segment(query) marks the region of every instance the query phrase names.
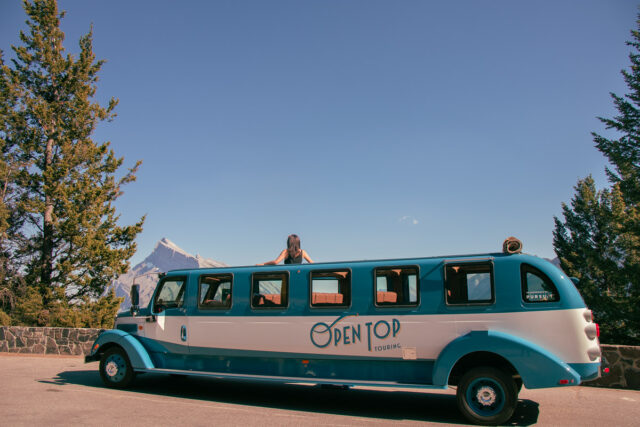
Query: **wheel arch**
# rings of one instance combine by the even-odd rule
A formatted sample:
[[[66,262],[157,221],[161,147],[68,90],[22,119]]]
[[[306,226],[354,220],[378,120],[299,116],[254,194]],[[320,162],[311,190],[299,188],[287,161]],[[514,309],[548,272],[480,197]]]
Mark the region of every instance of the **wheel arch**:
[[[135,337],[128,333],[116,329],[103,332],[96,340],[93,344],[91,354],[86,358],[90,360],[98,360],[104,352],[113,347],[119,347],[125,352],[131,363],[133,369],[153,369],[154,365],[147,351]]]
[[[557,356],[533,343],[512,335],[496,331],[472,331],[449,343],[442,351],[436,360],[433,370],[433,385],[444,386],[459,379],[464,373],[465,368],[471,369],[480,366],[489,366],[498,368],[515,377],[520,376],[521,380],[527,388],[536,388],[553,387],[561,385],[577,385],[581,382],[579,374]],[[559,382],[566,379],[566,383]]]
[[[460,378],[467,372],[472,369],[479,367],[492,367],[503,371],[514,378],[519,378],[520,376],[515,367],[506,359],[500,355],[489,351],[476,351],[465,355],[458,360],[456,362],[449,373],[447,381],[449,385],[457,385]]]

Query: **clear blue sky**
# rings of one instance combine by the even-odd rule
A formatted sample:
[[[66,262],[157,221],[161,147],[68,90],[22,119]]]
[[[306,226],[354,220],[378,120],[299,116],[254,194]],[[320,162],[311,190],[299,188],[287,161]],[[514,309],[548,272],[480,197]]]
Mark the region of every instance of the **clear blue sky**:
[[[316,261],[424,256],[495,251],[511,234],[523,240],[526,252],[552,258],[553,216],[561,214],[561,203],[571,201],[577,180],[592,173],[600,187],[605,185],[605,160],[594,147],[590,131],[604,132],[596,117],[616,114],[608,92],[627,93],[619,70],[629,65],[627,45],[640,2],[620,0],[528,1],[337,1],[99,1],[60,0],[60,8],[68,12],[62,24],[67,51],[77,52],[77,39],[94,25],[94,53],[107,61],[100,75],[98,99],[120,98],[117,119],[99,127],[94,139],[109,142],[128,167],[143,159],[137,182],[128,185],[117,204],[123,224],[148,214],[132,264],[142,261],[160,238],[167,237],[187,251],[235,265],[262,262],[276,257],[290,232],[300,234],[303,246]],[[20,2],[0,0],[0,48],[10,57],[10,44],[18,44],[18,30],[26,28]]]

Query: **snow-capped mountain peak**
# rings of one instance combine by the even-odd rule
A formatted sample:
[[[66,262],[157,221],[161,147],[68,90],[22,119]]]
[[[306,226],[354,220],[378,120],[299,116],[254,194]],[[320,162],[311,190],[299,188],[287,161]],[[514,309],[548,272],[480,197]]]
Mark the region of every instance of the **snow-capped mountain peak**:
[[[149,302],[158,279],[157,273],[165,272],[176,269],[224,267],[227,264],[211,259],[205,258],[199,255],[194,256],[188,253],[167,238],[162,238],[155,246],[154,250],[140,263],[135,266],[126,273],[120,276],[113,283],[111,287],[115,289],[116,296],[125,297],[125,300],[120,307],[121,311],[126,310],[130,307],[129,293],[134,280],[140,285],[140,303],[141,307],[145,307]]]
[[[183,254],[188,255],[189,254],[174,243],[165,237],[163,237],[156,245],[156,249],[160,246],[165,246],[175,251]]]

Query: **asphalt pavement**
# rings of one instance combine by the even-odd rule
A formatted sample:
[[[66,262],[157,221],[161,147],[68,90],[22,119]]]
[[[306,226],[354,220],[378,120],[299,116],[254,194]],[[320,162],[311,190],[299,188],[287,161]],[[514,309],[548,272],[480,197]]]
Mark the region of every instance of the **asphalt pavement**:
[[[322,388],[317,386],[214,380],[203,378],[185,378],[146,374],[138,377],[130,390],[114,390],[105,388],[100,379],[97,362],[87,364],[79,357],[27,356],[0,353],[0,426],[41,425],[121,425],[258,426],[279,426],[442,425],[467,424],[456,407],[455,390],[404,390],[358,387],[347,390]],[[638,426],[640,421],[640,391],[581,387],[534,390],[523,389],[511,425],[604,426]]]

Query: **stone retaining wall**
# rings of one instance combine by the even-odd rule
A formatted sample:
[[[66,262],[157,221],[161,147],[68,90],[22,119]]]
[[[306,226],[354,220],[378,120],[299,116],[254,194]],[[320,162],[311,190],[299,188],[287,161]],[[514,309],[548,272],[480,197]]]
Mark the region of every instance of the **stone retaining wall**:
[[[73,328],[39,327],[0,326],[0,352],[35,354],[78,355],[88,354],[94,341],[103,329]]]
[[[0,326],[0,352],[38,354],[77,355],[89,354],[92,343],[103,329],[50,328],[46,327],[34,327]],[[601,345],[603,355],[609,363],[610,373],[596,380],[583,383],[588,386],[620,388],[626,388],[640,390],[640,346]]]
[[[620,388],[640,390],[640,346],[602,345],[601,348],[604,358],[608,361],[610,373],[596,380],[583,383],[588,386]]]

